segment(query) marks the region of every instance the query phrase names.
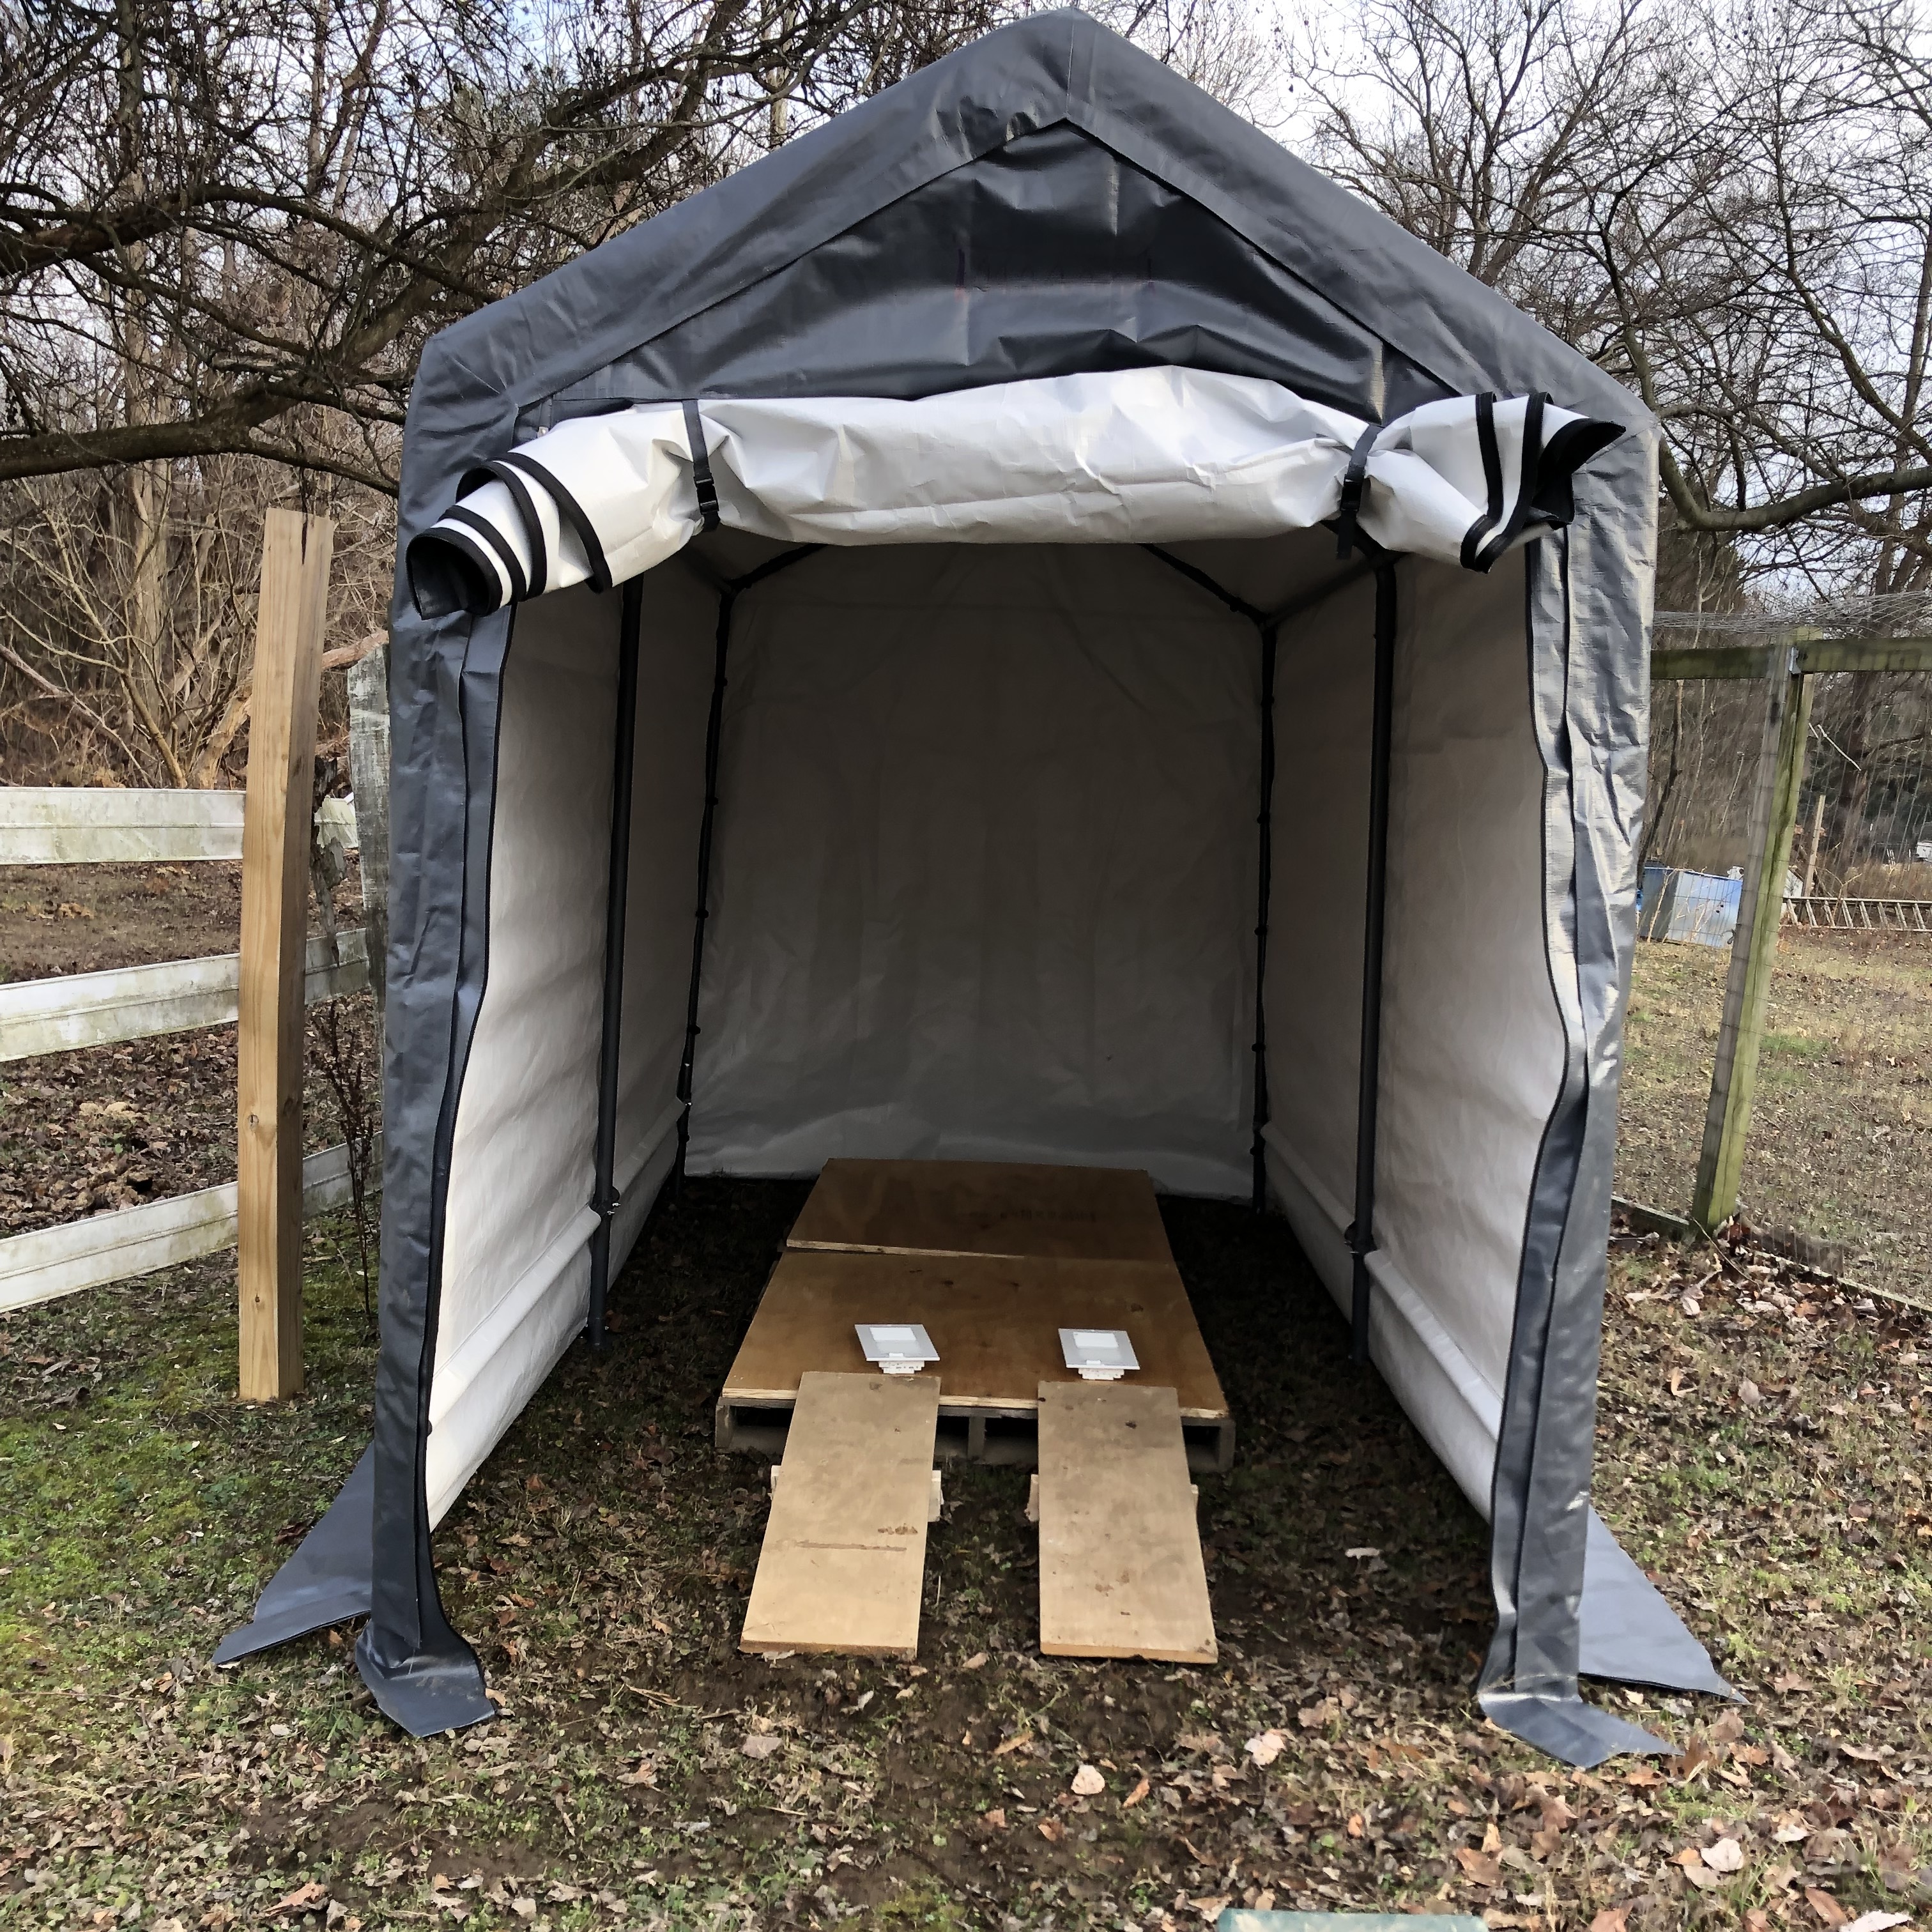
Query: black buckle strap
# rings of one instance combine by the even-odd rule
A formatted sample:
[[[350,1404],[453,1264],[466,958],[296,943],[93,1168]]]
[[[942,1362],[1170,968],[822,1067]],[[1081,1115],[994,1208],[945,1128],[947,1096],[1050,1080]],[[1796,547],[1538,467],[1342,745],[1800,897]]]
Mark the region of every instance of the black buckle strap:
[[[1364,428],[1352,452],[1342,482],[1336,525],[1338,541],[1336,557],[1346,560],[1353,553],[1360,512],[1366,492],[1368,460],[1382,425],[1372,423]]]
[[[694,479],[704,530],[708,532],[719,527],[720,518],[718,500],[710,466],[698,403],[694,400],[686,400],[682,405],[690,448]]]

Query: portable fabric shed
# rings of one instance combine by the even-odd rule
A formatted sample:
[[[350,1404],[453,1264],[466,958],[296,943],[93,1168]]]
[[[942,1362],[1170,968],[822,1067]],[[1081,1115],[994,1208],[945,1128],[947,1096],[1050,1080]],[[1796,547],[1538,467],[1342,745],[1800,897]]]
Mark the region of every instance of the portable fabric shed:
[[[221,1659],[366,1611],[357,1661],[382,1708],[419,1736],[490,1714],[478,1664],[439,1604],[430,1531],[586,1322],[674,1170],[802,1175],[834,1154],[972,1156],[1144,1166],[1168,1190],[1262,1200],[1283,1213],[1406,1409],[1491,1525],[1497,1623],[1480,1693],[1498,1723],[1576,1762],[1654,1742],[1578,1697],[1578,1673],[1721,1690],[1708,1659],[1588,1507],[1622,1010],[1632,940],[1654,525],[1655,426],[1628,393],[1522,315],[1183,80],[1072,10],[1006,27],[434,339],[422,359],[405,438],[391,664],[393,836],[380,1363],[372,1448]]]

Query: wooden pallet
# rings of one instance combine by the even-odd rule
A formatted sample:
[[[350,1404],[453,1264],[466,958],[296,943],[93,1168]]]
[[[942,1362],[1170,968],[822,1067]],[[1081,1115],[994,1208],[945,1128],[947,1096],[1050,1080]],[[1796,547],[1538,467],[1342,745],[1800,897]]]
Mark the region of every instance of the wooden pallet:
[[[815,1372],[860,1373],[866,1369],[854,1324],[885,1320],[923,1322],[941,1357],[934,1371],[941,1382],[935,1450],[939,1456],[1032,1467],[1037,1462],[1039,1390],[1042,1384],[1086,1384],[1063,1363],[1060,1327],[1124,1328],[1132,1340],[1142,1366],[1134,1382],[1174,1389],[1190,1468],[1220,1474],[1232,1466],[1234,1424],[1178,1273],[1170,1261],[1135,1262],[957,1255],[930,1256],[790,1249],[782,1257],[726,1381],[716,1412],[716,1443],[722,1450],[781,1454],[802,1376]]]
[[[911,1658],[917,1650],[938,1387],[934,1378],[816,1373],[805,1375],[747,1610],[740,1648],[748,1652],[803,1651]]]
[[[1144,1171],[958,1161],[834,1160],[828,1161],[786,1244],[789,1248],[890,1253],[1094,1260],[1173,1264],[1150,1179]]]

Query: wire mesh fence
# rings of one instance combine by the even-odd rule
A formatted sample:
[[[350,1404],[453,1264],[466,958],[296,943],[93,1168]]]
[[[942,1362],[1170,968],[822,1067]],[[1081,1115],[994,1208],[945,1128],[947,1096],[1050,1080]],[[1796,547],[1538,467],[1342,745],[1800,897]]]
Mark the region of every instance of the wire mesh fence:
[[[1886,670],[1823,675],[1814,680],[1811,719],[1739,1203],[1742,1217],[1850,1277],[1921,1298],[1932,1298],[1932,1218],[1922,1211],[1932,1157],[1932,674]],[[1618,1192],[1651,1206],[1682,1213],[1697,1166],[1730,955],[1738,874],[1745,863],[1771,681],[1732,674],[1672,677],[1652,686],[1648,819],[1642,842],[1644,900],[1628,1028],[1618,1156]],[[1766,600],[1749,612],[1659,614],[1658,648],[1680,654],[1825,639],[1860,644],[1932,636],[1932,593],[1807,602]]]

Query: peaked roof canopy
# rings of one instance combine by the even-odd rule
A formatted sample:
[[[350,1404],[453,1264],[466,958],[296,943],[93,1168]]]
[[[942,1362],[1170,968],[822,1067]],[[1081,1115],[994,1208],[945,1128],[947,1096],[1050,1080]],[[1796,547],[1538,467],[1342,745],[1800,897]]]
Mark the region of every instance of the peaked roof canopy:
[[[1074,9],[1042,14],[991,33],[688,200],[444,331],[427,346],[409,412],[401,510],[404,542],[447,507],[464,469],[555,421],[624,402],[724,395],[871,394],[899,398],[1077,371],[1170,363],[1282,381],[1309,398],[1374,419],[1454,392],[1548,391],[1561,405],[1634,427],[1648,420],[1635,398],[1528,317],[1168,69]]]

